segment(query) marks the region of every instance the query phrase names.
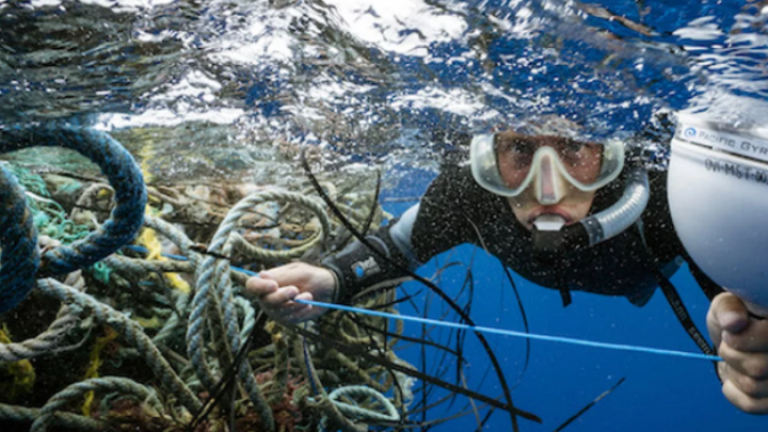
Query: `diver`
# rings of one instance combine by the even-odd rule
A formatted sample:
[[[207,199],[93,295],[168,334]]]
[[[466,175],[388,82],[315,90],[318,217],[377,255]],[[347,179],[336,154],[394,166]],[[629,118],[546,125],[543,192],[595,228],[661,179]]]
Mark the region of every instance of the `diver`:
[[[247,291],[259,297],[261,305],[274,319],[297,322],[319,317],[325,309],[295,303],[293,298],[345,304],[367,287],[404,276],[402,268],[415,269],[436,255],[464,243],[472,243],[488,251],[521,276],[541,286],[559,290],[566,307],[571,301],[572,290],[624,297],[637,306],[643,306],[660,285],[671,304],[682,304],[667,279],[685,260],[711,303],[707,318],[709,334],[723,362],[716,364],[724,395],[734,405],[747,413],[768,414],[768,321],[752,317],[742,301],[709,279],[689,257],[675,232],[667,201],[665,172],[647,170],[630,162],[623,143],[616,141],[601,143],[575,139],[563,134],[527,134],[515,131],[504,131],[472,137],[469,165],[443,169],[418,202],[395,221],[365,238],[377,253],[358,240],[316,266],[297,262],[264,271],[247,281]],[[700,336],[689,317],[677,315],[690,334]],[[695,339],[703,351],[712,350],[702,336]]]

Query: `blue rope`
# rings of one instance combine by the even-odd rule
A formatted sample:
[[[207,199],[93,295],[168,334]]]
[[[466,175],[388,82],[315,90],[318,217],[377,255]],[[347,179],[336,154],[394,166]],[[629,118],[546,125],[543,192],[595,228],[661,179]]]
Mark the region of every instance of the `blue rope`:
[[[77,151],[98,165],[115,191],[116,206],[112,212],[110,218],[96,231],[69,246],[61,246],[48,251],[44,255],[38,278],[68,273],[90,265],[106,257],[125,244],[131,241],[138,230],[142,227],[144,211],[147,200],[147,194],[140,169],[129,152],[105,132],[94,130],[76,121],[55,121],[44,124],[18,125],[7,127],[0,127],[0,153],[12,151],[34,146],[62,146]]]
[[[722,361],[722,357],[697,353],[661,349],[631,345],[606,343],[573,338],[535,334],[503,329],[462,324],[404,315],[398,315],[372,310],[336,304],[297,299],[292,299],[297,303],[363,314],[397,320],[409,321],[418,323],[479,332],[539,340],[623,351],[630,351],[711,361]],[[231,268],[250,276],[258,277],[258,273],[237,267]],[[184,256],[166,255],[175,259],[186,260]],[[135,250],[147,250],[140,247],[130,246]]]
[[[0,165],[0,247],[2,251],[0,255],[0,314],[10,310],[23,300],[35,285],[35,274],[39,268],[40,258],[39,250],[37,246],[37,233],[31,213],[26,205],[25,195],[15,176]]]
[[[311,372],[311,366],[309,350],[307,341],[306,337],[302,336],[302,347],[305,364],[308,376]],[[309,381],[310,383],[313,395],[320,396],[320,392],[316,385],[315,380],[310,377]],[[304,327],[305,330],[309,330],[306,321]]]

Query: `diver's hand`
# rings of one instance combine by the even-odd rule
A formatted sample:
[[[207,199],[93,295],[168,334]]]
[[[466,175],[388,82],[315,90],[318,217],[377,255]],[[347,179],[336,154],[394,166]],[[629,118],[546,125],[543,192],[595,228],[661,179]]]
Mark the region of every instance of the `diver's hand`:
[[[726,292],[718,295],[711,304],[707,318],[707,324],[710,335],[720,355],[725,361],[718,363],[718,372],[723,382],[722,391],[726,398],[739,409],[752,414],[768,414],[768,320],[758,320],[749,317],[747,309],[743,302],[733,294]]]
[[[294,302],[293,299],[315,300],[322,302],[332,302],[334,291],[336,287],[336,278],[330,270],[300,262],[296,262],[261,272],[259,277],[250,277],[246,284],[246,291],[257,296],[263,309],[275,320],[294,323],[316,318],[326,312],[327,308],[321,308]]]

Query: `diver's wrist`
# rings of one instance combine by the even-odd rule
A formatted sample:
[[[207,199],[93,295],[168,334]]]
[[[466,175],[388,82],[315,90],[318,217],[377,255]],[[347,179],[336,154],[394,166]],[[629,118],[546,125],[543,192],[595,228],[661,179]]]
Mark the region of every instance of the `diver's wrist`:
[[[332,280],[331,285],[332,290],[331,295],[331,303],[336,304],[338,301],[340,288],[339,290],[339,278],[335,271],[331,270],[333,269],[324,268],[324,270],[328,271],[331,275]]]

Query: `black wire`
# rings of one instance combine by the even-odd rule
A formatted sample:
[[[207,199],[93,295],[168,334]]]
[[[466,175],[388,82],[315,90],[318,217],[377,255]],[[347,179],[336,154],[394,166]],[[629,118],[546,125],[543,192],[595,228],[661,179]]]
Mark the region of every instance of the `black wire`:
[[[318,193],[334,214],[342,223],[360,242],[368,247],[370,251],[397,268],[403,273],[408,275],[428,287],[434,292],[456,312],[467,325],[475,326],[474,321],[468,316],[463,311],[453,300],[438,287],[429,281],[411,271],[407,268],[395,262],[370,244],[364,236],[354,228],[348,220],[341,212],[323,189],[313,174],[306,159],[306,148],[303,148],[300,155],[303,169]],[[509,410],[513,431],[520,432],[510,391],[499,362],[485,337],[479,332],[475,331],[476,336],[489,356],[502,388]]]

